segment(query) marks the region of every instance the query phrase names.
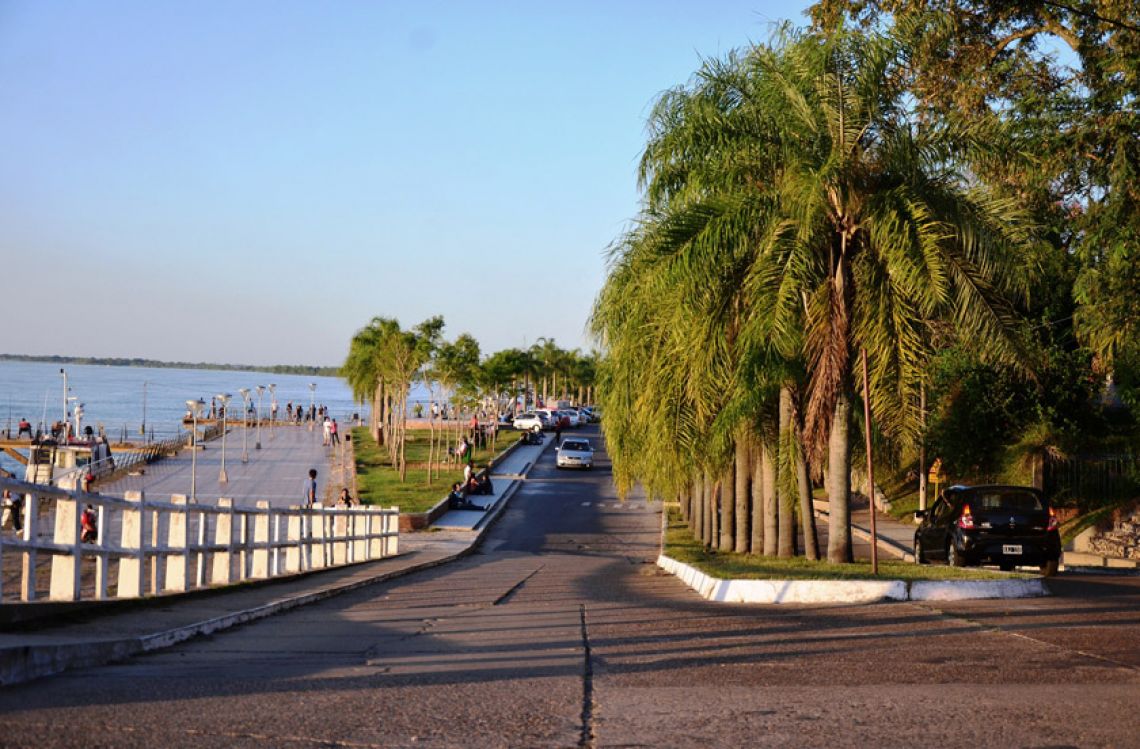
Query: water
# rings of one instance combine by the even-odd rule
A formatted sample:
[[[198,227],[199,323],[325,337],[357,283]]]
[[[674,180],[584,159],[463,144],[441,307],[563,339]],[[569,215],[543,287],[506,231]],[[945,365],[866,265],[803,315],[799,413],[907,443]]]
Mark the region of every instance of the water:
[[[312,395],[317,406],[324,404],[338,421],[347,422],[358,412],[366,417],[368,409],[353,402],[351,390],[342,378],[305,375],[269,374],[260,372],[84,365],[63,365],[70,394],[83,404],[83,426],[103,427],[113,444],[125,435],[127,440],[139,442],[144,420],[144,384],[146,434],[158,439],[175,435],[181,428],[187,400],[203,398],[208,412],[212,397],[220,393],[232,393],[231,413],[241,413],[240,388],[249,388],[257,406],[256,386],[275,384],[279,418],[284,419],[287,402],[308,408]],[[27,418],[34,428],[63,419],[63,377],[58,363],[0,361],[0,432],[16,435],[20,418]],[[0,452],[0,466],[12,472],[20,465]],[[262,396],[262,418],[268,418],[271,398],[267,389]],[[426,391],[415,387],[412,398],[426,398]],[[316,383],[315,391],[310,392],[309,383]]]

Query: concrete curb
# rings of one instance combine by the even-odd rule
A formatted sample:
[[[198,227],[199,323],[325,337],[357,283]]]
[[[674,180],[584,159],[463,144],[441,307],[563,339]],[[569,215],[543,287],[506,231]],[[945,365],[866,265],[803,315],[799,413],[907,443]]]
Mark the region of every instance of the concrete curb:
[[[661,554],[656,565],[680,579],[705,599],[718,602],[775,604],[798,603],[872,603],[886,601],[943,601],[977,599],[1038,597],[1050,594],[1042,579],[1024,579],[985,581],[917,581],[910,583],[900,580],[809,581],[805,580],[724,580],[712,577],[691,566]]]

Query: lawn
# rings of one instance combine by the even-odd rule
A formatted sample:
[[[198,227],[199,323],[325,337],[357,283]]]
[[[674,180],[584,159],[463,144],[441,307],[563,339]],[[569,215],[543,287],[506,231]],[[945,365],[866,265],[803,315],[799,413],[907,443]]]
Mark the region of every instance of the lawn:
[[[429,509],[448,493],[451,483],[462,479],[462,466],[457,463],[439,471],[432,483],[428,484],[426,468],[412,468],[413,464],[423,464],[427,462],[429,431],[409,430],[406,455],[409,466],[405,481],[401,482],[399,475],[389,460],[387,450],[377,445],[366,427],[356,427],[352,431],[357,473],[357,492],[362,503],[383,506],[398,506],[403,513],[423,512]],[[499,431],[498,452],[503,451],[517,440],[517,433],[510,431]],[[482,466],[494,456],[489,448],[476,448],[474,455],[476,466]]]
[[[869,561],[859,561],[849,564],[835,564],[827,562],[813,562],[802,557],[778,558],[711,551],[707,551],[696,541],[676,508],[670,508],[665,543],[664,554],[718,579],[827,580],[851,580],[894,579],[907,581],[924,580],[1005,580],[1011,577],[1031,577],[1035,576],[935,565],[921,565],[880,557],[878,579],[871,574]]]

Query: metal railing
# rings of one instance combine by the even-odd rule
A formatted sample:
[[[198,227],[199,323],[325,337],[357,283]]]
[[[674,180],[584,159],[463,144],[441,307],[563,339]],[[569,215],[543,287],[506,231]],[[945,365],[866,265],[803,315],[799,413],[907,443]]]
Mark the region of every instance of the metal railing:
[[[17,538],[0,536],[0,567],[11,554],[20,557],[19,600],[34,601],[45,592],[51,601],[142,597],[280,576],[394,556],[399,552],[399,508],[354,507],[350,508],[273,508],[264,500],[243,508],[222,497],[214,504],[189,503],[183,495],[172,495],[168,501],[151,501],[141,492],[128,492],[124,499],[71,491],[0,478],[0,488],[22,498],[23,530]],[[83,511],[89,504],[95,515],[95,539],[83,542]],[[42,561],[50,562],[50,575],[42,574]]]

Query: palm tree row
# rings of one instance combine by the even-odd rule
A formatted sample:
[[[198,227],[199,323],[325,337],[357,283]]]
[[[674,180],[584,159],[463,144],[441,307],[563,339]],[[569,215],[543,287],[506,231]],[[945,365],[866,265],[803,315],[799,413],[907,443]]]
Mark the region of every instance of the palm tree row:
[[[397,320],[377,316],[353,336],[342,371],[358,402],[370,404],[370,426],[373,438],[387,448],[392,465],[405,477],[408,400],[413,383],[426,384],[433,401],[450,402],[452,412],[461,418],[452,419],[453,430],[437,427],[437,414],[433,408],[429,420],[430,433],[428,482],[439,455],[459,440],[463,426],[463,415],[489,409],[495,417],[502,411],[515,411],[521,393],[524,408],[539,397],[567,395],[583,402],[593,394],[596,356],[558,349],[553,339],[546,339],[527,350],[505,349],[482,360],[478,341],[468,334],[461,334],[452,342],[442,340],[443,318],[435,316],[406,331]],[[536,387],[540,377],[544,385],[541,391]]]
[[[806,555],[816,557],[811,476],[823,476],[830,507],[827,554],[830,561],[850,561],[851,426],[858,382],[853,364],[864,350],[871,363],[867,386],[881,439],[908,440],[916,434],[918,392],[937,329],[953,335],[982,337],[992,358],[1020,362],[1015,305],[1027,295],[1026,250],[1036,240],[1024,210],[972,179],[968,164],[997,137],[994,132],[930,121],[915,123],[904,87],[908,28],[877,35],[841,29],[825,36],[785,29],[770,43],[707,62],[690,83],[664,93],[653,110],[639,173],[645,201],[635,226],[612,246],[610,275],[596,303],[591,325],[605,349],[598,375],[607,442],[620,492],[640,481],[656,496],[678,497],[695,535],[714,549],[791,556],[802,536]]]

